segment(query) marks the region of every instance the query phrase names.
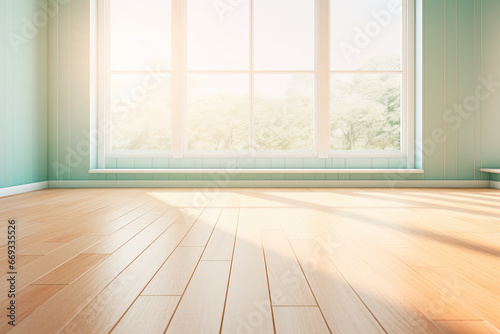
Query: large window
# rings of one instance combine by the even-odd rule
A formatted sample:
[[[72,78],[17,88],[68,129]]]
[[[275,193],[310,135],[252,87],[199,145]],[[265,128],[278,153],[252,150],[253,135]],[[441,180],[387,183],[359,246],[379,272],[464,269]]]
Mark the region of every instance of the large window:
[[[408,0],[104,0],[99,3],[99,116],[109,130],[100,149],[105,157],[164,156],[173,158],[196,156],[296,156],[325,158],[329,156],[405,156],[413,144],[413,2]]]
[[[108,153],[156,152],[171,152],[172,142],[172,123],[171,90],[172,82],[170,73],[172,48],[171,43],[171,2],[164,0],[109,0],[108,32],[109,36],[106,55],[105,84],[108,102],[105,106],[105,115],[111,126],[107,139]]]
[[[405,9],[402,1],[342,0],[332,0],[330,6],[330,36],[331,40],[330,58],[331,82],[330,99],[330,148],[332,152],[377,151],[399,152],[407,144],[403,138],[406,120],[401,111],[406,111],[403,105],[407,98],[405,94],[408,68],[406,48],[405,22],[403,16]]]

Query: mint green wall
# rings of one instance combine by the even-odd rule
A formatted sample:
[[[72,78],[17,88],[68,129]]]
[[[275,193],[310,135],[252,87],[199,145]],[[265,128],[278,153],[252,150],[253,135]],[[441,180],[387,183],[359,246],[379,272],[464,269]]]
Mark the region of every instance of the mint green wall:
[[[0,188],[32,183],[47,180],[47,34],[46,23],[41,16],[37,26],[34,30],[27,22],[33,22],[33,16],[38,13],[46,13],[37,0],[0,0],[0,175]]]
[[[500,131],[495,129],[499,124],[500,117],[496,106],[500,106],[500,90],[493,92],[489,98],[476,104],[473,99],[477,87],[481,87],[481,76],[487,78],[491,74],[500,80],[500,49],[497,41],[500,31],[500,24],[497,18],[500,14],[500,0],[424,0],[423,45],[424,49],[423,62],[423,161],[424,175],[410,175],[406,176],[366,174],[316,175],[234,175],[234,179],[303,179],[378,180],[387,178],[419,180],[473,180],[488,179],[488,175],[476,171],[482,166],[500,166],[499,155]],[[69,4],[60,6],[59,16],[50,21],[49,28],[49,180],[130,179],[211,179],[210,175],[89,175],[88,131],[90,122],[89,31],[90,20],[88,0],[72,0]],[[238,167],[255,168],[390,168],[407,167],[401,160],[384,158],[314,159],[283,158],[271,159],[262,158],[253,160],[238,159]],[[106,168],[203,168],[225,167],[228,160],[216,158],[176,160],[172,159],[143,158],[139,159],[107,159]],[[456,109],[456,105],[465,107]]]
[[[500,1],[490,0],[483,0],[483,54],[482,58],[483,72],[486,75],[490,75],[500,83],[500,22],[499,18],[500,10]],[[483,165],[486,167],[500,167],[500,133],[499,129],[500,123],[500,86],[498,86],[492,97],[484,102],[483,115],[484,120],[482,131],[482,138],[484,143],[489,143],[489,145],[484,145],[482,153],[483,159]],[[493,180],[500,181],[500,175],[491,176]]]
[[[90,53],[89,43],[89,7],[88,0],[57,1],[59,5],[54,9],[59,13],[51,19],[48,26],[48,68],[49,72],[48,105],[49,132],[48,136],[49,150],[48,154],[49,166],[49,180],[89,179],[87,172],[89,168],[89,137],[85,135],[89,130],[90,95],[89,70]]]

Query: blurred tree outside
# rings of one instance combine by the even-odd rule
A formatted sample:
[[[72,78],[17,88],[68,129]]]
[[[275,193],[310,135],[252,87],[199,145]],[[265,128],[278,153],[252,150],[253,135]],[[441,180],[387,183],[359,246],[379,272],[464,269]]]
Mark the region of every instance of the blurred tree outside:
[[[401,74],[341,74],[333,73],[331,77],[330,150],[399,150],[401,146]],[[254,148],[258,151],[312,151],[314,147],[314,75],[291,75],[283,95],[256,93],[254,97],[253,127],[254,135]],[[227,92],[219,92],[212,94],[195,94],[191,98],[188,94],[188,149],[195,151],[246,151],[250,149],[250,101],[249,93],[238,94]],[[114,150],[171,150],[171,127],[170,82],[155,90],[149,91],[147,97],[126,113],[119,110],[112,110],[113,120],[112,145]],[[376,69],[382,64],[386,67],[393,62],[391,66],[399,70],[399,64],[387,57],[380,57],[363,66],[362,70]],[[195,87],[196,81],[189,84]]]

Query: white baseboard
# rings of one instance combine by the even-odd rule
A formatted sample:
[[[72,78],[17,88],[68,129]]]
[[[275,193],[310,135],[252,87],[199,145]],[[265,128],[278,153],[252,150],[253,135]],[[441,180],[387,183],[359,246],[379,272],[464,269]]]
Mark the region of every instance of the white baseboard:
[[[274,188],[383,188],[487,188],[500,189],[500,181],[445,181],[423,180],[419,181],[403,180],[398,181],[372,180],[360,181],[310,180],[232,180],[228,181],[206,180],[140,180],[122,181],[118,180],[100,181],[92,181],[46,181],[4,188],[0,188],[0,197],[4,197],[27,192],[49,188]]]
[[[90,181],[49,181],[49,188],[490,188],[490,180],[480,181],[458,181],[408,180],[393,181],[387,180],[346,181],[324,180],[233,180],[226,181],[212,180],[132,180],[128,181],[124,180]]]
[[[500,189],[500,181],[490,181],[490,188],[496,189]]]
[[[45,189],[49,187],[49,183],[48,181],[44,181],[42,182],[32,183],[23,185],[15,186],[4,188],[0,188],[0,197],[2,197],[14,195],[27,192],[38,190]]]
[[[374,181],[370,180],[362,181],[306,180],[244,180],[240,181],[234,180],[227,181],[195,180],[139,180],[127,181],[112,180],[108,181],[46,181],[4,188],[0,188],[0,197],[10,196],[27,192],[49,188],[274,188],[272,187],[281,188],[487,188],[500,189],[500,181],[411,181],[407,180],[395,181]]]

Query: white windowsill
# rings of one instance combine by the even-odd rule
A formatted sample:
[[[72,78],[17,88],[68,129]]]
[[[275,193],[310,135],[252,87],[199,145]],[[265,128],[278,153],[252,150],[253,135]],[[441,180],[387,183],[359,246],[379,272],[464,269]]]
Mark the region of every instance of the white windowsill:
[[[284,174],[312,174],[316,173],[321,174],[423,174],[425,170],[419,169],[93,169],[89,170],[89,174],[197,174],[201,173],[212,174],[271,174],[275,173]]]
[[[500,174],[500,168],[480,168],[479,170],[480,172],[496,174]]]

